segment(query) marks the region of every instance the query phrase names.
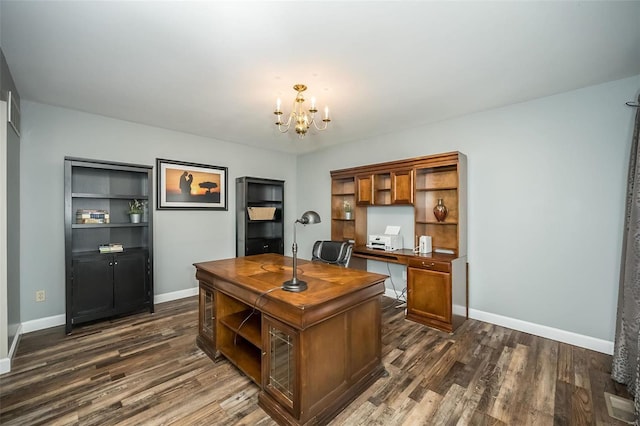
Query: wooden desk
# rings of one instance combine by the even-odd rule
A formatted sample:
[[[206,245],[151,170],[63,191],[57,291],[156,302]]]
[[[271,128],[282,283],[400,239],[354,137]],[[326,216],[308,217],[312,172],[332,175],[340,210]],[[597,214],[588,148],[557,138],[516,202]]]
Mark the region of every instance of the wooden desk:
[[[200,293],[198,346],[214,360],[222,354],[260,386],[259,405],[281,425],[325,424],[384,373],[381,357],[381,301],[386,276],[364,271],[298,260],[298,278],[307,281],[308,290],[298,293],[282,291],[281,284],[292,277],[292,259],[278,254],[264,254],[195,264]]]
[[[364,246],[356,246],[353,251],[350,267],[366,270],[366,259],[401,264],[407,266],[407,303],[406,318],[413,321],[451,333],[461,325],[468,317],[468,286],[466,257],[458,257],[452,254],[446,254],[434,252],[425,254],[415,253],[409,249],[402,249],[390,252],[370,249]]]

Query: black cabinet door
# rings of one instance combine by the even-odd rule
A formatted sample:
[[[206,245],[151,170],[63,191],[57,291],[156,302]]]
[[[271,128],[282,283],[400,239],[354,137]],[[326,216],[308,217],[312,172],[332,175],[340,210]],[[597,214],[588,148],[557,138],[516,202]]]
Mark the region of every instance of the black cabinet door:
[[[114,280],[113,282],[115,297],[116,310],[120,312],[135,309],[145,305],[149,300],[149,296],[147,266],[147,252],[133,252],[131,253],[121,253],[114,256]]]
[[[86,256],[73,259],[73,281],[72,288],[73,296],[72,313],[73,317],[87,317],[87,320],[95,316],[96,318],[110,312],[114,309],[113,274],[113,257],[109,255],[97,255],[95,256]]]
[[[257,239],[247,240],[246,247],[245,255],[249,256],[250,255],[260,254],[267,253],[283,253],[283,240],[279,238],[274,239]]]

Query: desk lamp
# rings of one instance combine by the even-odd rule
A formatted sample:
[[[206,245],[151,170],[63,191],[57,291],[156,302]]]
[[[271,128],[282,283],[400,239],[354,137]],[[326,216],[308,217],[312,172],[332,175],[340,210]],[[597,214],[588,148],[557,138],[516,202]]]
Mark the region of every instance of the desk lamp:
[[[293,229],[293,244],[292,248],[293,260],[293,275],[292,279],[284,282],[282,288],[284,290],[294,292],[301,292],[307,289],[307,283],[297,279],[297,253],[296,230],[296,223],[300,223],[304,225],[320,223],[321,221],[320,216],[314,211],[306,211],[301,217],[294,222]]]

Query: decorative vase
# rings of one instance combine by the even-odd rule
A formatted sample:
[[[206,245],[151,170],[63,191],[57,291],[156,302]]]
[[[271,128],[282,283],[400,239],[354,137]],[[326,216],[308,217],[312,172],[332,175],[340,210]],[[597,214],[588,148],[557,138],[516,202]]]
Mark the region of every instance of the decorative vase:
[[[131,213],[130,215],[130,219],[131,223],[140,223],[141,218],[141,214],[137,213]]]
[[[351,220],[352,218],[352,212],[348,211],[349,212],[345,212],[345,219],[347,220]]]
[[[439,198],[438,201],[437,205],[434,207],[433,211],[436,218],[438,222],[443,222],[445,219],[448,213],[448,209],[447,208],[443,203],[443,199]]]

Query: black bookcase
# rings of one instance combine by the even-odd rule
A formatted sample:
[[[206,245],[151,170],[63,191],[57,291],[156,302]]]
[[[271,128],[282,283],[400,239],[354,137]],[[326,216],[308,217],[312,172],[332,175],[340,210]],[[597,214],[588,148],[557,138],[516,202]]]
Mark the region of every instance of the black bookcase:
[[[284,254],[284,233],[283,220],[284,198],[284,181],[251,177],[238,177],[236,181],[236,256],[244,256],[265,253],[277,253]]]
[[[66,324],[66,334],[71,333],[73,326],[81,323],[148,309],[153,313],[153,265],[152,166],[140,165],[65,157],[65,216]],[[129,202],[135,199],[145,202],[146,208],[139,223],[132,223],[128,214]],[[109,244],[121,244],[124,249],[120,252],[100,253],[99,246]]]

